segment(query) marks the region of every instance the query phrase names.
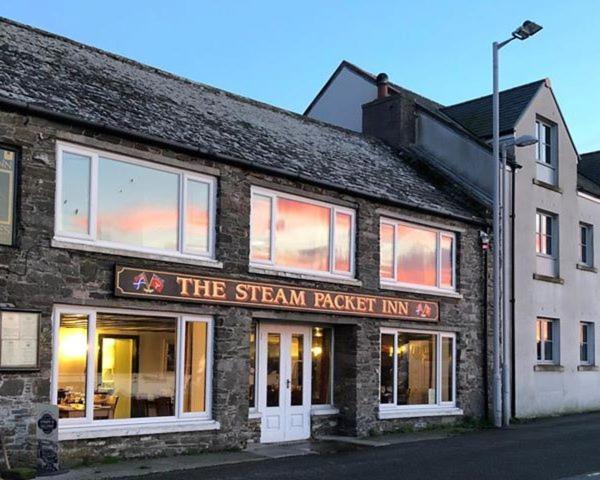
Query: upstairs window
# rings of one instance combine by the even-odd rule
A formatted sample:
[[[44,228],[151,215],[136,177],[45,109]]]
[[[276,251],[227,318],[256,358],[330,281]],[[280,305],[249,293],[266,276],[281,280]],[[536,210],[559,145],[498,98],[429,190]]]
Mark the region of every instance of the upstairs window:
[[[558,272],[558,220],[557,216],[546,212],[538,211],[536,214],[536,238],[535,242],[536,246],[537,262],[537,273],[542,275],[551,276],[557,276]]]
[[[558,164],[556,126],[538,119],[536,122],[536,135],[538,142],[536,145],[536,152],[537,170],[536,175],[537,179],[544,182],[555,186],[557,182],[557,162]]]
[[[380,225],[380,276],[382,284],[422,287],[429,289],[455,290],[456,286],[455,272],[456,242],[455,234],[448,232],[412,224],[382,218]]]
[[[61,144],[58,148],[58,167],[56,217],[56,238],[118,249],[186,257],[214,257],[214,218],[216,182],[214,178],[108,153]]]
[[[2,147],[0,147],[0,245],[13,245],[14,241],[15,219],[16,178],[16,168],[17,154],[16,150]]]
[[[594,262],[593,259],[593,229],[592,225],[581,223],[579,225],[580,230],[579,253],[579,263],[584,266],[593,267]]]
[[[296,196],[253,187],[251,204],[250,261],[252,265],[299,273],[312,273],[343,277],[352,277],[354,270],[353,246],[355,228],[354,211],[350,209],[336,206]]]
[[[538,363],[555,364],[559,364],[559,321],[554,319],[538,318],[536,322],[536,341],[537,359]]]

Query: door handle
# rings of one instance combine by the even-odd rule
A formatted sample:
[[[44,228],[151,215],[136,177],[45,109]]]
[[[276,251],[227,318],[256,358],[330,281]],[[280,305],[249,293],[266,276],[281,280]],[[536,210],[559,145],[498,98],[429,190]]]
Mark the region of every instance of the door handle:
[[[290,379],[287,379],[286,384],[286,388],[289,389],[290,389],[291,383]]]

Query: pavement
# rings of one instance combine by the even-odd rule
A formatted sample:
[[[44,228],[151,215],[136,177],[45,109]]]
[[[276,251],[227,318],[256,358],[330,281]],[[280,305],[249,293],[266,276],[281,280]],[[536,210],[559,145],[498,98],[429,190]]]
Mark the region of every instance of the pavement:
[[[339,478],[346,480],[434,479],[455,480],[483,479],[564,480],[600,480],[600,413],[590,413],[539,420],[514,425],[504,430],[485,429],[458,435],[445,431],[389,435],[365,438],[325,437],[317,441],[298,442],[290,444],[254,445],[241,452],[209,453],[191,456],[144,460],[76,469],[66,474],[52,477],[57,480],[78,480],[140,477],[140,480],[239,480],[268,479],[303,480]]]

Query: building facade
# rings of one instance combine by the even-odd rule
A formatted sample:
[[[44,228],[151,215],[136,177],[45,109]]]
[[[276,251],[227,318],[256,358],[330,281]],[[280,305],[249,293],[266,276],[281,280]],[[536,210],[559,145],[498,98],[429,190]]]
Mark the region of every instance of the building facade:
[[[487,225],[481,205],[383,142],[211,88],[14,22],[2,20],[0,38],[7,47],[0,55],[0,142],[3,187],[0,257],[0,424],[12,461],[29,462],[35,455],[36,406],[58,405],[60,454],[62,463],[240,448],[251,442],[281,442],[330,433],[361,436],[406,427],[484,417],[486,400],[486,260],[480,238]]]
[[[548,80],[541,80],[500,92],[500,132],[502,142],[525,135],[536,136],[537,145],[509,150],[508,156],[518,167],[509,175],[511,206],[511,257],[507,267],[509,277],[512,326],[512,414],[517,417],[532,417],[600,409],[599,376],[596,360],[599,351],[595,341],[599,306],[596,300],[599,282],[594,257],[594,229],[600,219],[597,158],[593,154],[578,166],[579,156]],[[493,164],[489,149],[492,133],[492,99],[488,96],[449,106],[435,105],[413,93],[344,62],[307,110],[306,115],[360,131],[368,131],[397,146],[420,151],[423,159],[453,180],[471,189],[484,202],[490,202],[493,186]],[[402,119],[402,113],[413,108],[416,120]],[[335,115],[338,100],[348,103],[339,116]],[[405,135],[406,125],[413,126],[415,134]],[[399,120],[390,123],[390,112]],[[385,125],[378,127],[373,115]],[[360,97],[353,94],[359,90],[366,93]]]

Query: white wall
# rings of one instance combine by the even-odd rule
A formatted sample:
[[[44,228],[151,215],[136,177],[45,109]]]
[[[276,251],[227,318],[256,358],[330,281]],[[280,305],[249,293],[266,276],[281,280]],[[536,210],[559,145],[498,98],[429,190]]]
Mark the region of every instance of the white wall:
[[[536,172],[535,146],[517,149],[517,161],[524,167],[517,173],[515,247],[516,260],[515,275],[516,301],[515,305],[516,403],[516,416],[523,417],[557,414],[600,408],[600,372],[578,371],[579,359],[579,321],[597,321],[600,314],[599,275],[577,269],[580,219],[600,227],[600,205],[580,197],[577,193],[577,157],[550,91],[544,86],[516,127],[516,135],[535,134],[536,115],[540,115],[558,125],[558,171],[561,193],[533,184]],[[565,282],[561,285],[533,279],[536,269],[535,236],[535,221],[536,209],[541,209],[557,214],[559,219],[559,275]],[[560,319],[560,361],[563,371],[533,371],[537,362],[535,322],[539,316]]]
[[[313,106],[307,116],[322,121],[362,133],[362,105],[376,99],[377,95],[377,86],[346,67],[344,67],[335,78],[319,99]]]

